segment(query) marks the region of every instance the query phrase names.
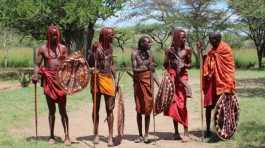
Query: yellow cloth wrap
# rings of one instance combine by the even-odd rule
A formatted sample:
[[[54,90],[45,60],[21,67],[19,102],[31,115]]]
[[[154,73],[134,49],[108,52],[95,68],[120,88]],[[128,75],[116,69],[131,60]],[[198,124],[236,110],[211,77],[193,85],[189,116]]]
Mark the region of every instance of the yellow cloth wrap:
[[[99,93],[111,96],[115,96],[115,84],[112,74],[103,74],[105,73],[96,72],[96,92],[100,92]],[[94,77],[95,73],[92,77],[91,86],[92,90],[91,88],[92,93],[94,89],[94,83],[95,79]]]

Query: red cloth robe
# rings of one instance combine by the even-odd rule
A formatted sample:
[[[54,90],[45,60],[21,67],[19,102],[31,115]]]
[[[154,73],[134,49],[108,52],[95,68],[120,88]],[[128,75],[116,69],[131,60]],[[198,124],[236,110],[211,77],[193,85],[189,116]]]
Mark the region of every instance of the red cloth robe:
[[[187,97],[186,96],[185,86],[176,78],[176,70],[169,68],[167,70],[170,75],[174,78],[175,82],[175,93],[172,100],[171,104],[169,106],[168,110],[164,112],[164,115],[172,117],[175,121],[180,123],[181,124],[186,128],[188,127],[188,116],[186,104]],[[183,69],[179,77],[180,79],[188,81],[188,74],[187,69]]]
[[[228,44],[222,41],[221,41],[219,45],[216,49],[211,49],[207,55],[204,60],[203,67],[203,81],[202,86],[203,84],[204,100],[204,105],[205,107],[213,105],[217,102],[217,96],[222,94],[223,93],[235,93],[235,66],[233,57],[232,52],[232,50]]]
[[[56,69],[52,69],[45,67],[40,67],[39,72],[42,76],[43,83],[42,81],[42,83],[44,91],[44,94],[54,101],[55,102],[61,102],[65,101],[66,97],[66,93],[64,91],[60,86],[57,81],[56,77],[57,75],[57,71]]]

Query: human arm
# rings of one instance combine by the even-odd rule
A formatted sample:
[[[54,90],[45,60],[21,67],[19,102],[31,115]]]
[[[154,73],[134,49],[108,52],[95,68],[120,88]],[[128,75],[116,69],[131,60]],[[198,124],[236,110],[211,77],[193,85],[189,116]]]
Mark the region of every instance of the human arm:
[[[148,70],[148,68],[144,62],[138,55],[136,50],[135,49],[132,53],[131,58],[132,64],[132,68],[134,72],[142,72]]]
[[[34,55],[35,59],[34,57],[35,63],[34,72],[32,77],[32,81],[34,84],[38,82],[38,74],[39,68],[43,60],[43,54],[42,47],[38,48],[36,48],[35,51]]]

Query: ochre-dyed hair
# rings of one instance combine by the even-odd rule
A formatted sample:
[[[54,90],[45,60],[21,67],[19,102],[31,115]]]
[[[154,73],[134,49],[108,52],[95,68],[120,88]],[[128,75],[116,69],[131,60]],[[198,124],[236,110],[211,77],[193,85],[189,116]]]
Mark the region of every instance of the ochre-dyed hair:
[[[114,31],[113,28],[109,27],[105,27],[101,29],[99,37],[99,41],[101,44],[103,48],[104,49],[108,49],[112,48],[111,45],[110,36],[113,36],[114,35]]]
[[[52,34],[54,31],[54,29],[57,37],[56,46],[57,49],[58,47],[59,51],[60,52],[59,46],[60,42],[61,34],[60,36],[60,31],[58,27],[54,25],[50,25],[48,28],[47,35],[47,43],[48,53],[50,57],[51,44],[51,40]]]
[[[183,31],[183,33],[187,33],[183,30],[181,29],[175,29],[173,33],[172,32],[173,39],[172,37],[172,42],[171,47],[175,47],[175,44],[179,42],[180,38],[180,35]]]

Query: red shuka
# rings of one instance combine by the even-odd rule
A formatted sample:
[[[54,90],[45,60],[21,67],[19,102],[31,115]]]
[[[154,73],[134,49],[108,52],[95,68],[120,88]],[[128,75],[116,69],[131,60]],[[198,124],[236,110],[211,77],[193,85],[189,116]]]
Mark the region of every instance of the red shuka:
[[[172,117],[174,120],[180,123],[186,128],[188,127],[188,115],[186,105],[186,92],[183,83],[179,82],[179,81],[176,77],[176,70],[172,69],[173,68],[168,68],[167,70],[170,75],[174,78],[175,82],[175,93],[172,100],[171,104],[169,106],[168,111],[166,111],[165,110],[164,115]],[[188,74],[186,69],[180,73],[180,74],[179,78],[183,80],[188,80]]]
[[[51,69],[44,67],[40,67],[39,72],[42,76],[44,92],[45,96],[46,95],[55,102],[60,102],[65,101],[66,97],[66,94],[62,88],[61,88],[56,79],[57,71],[58,70]]]
[[[207,107],[205,106],[215,105],[215,104],[217,100],[216,96],[221,94],[225,92],[228,93],[235,93],[235,66],[233,57],[232,52],[232,50],[228,44],[222,41],[221,41],[219,45],[216,49],[211,49],[207,55],[204,60],[203,67],[203,89],[205,97],[204,98],[204,106]]]

